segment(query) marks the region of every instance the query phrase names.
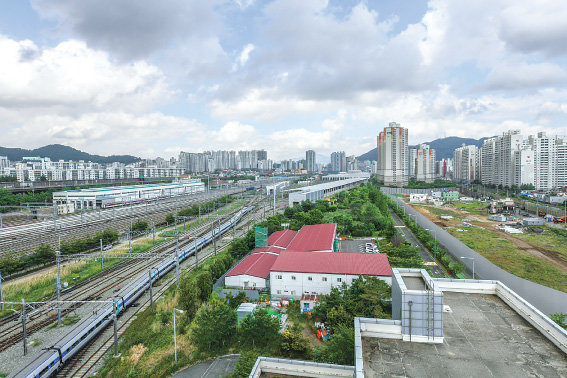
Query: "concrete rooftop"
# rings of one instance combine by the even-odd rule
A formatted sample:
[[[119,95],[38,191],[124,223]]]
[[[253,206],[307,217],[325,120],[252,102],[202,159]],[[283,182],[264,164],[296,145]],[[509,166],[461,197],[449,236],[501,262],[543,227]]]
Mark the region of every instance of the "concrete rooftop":
[[[404,342],[402,340],[362,337],[362,345],[365,377],[515,377],[567,377],[567,356],[499,298],[493,295],[444,292],[444,303],[453,311],[444,313],[444,342],[440,344],[428,344]]]

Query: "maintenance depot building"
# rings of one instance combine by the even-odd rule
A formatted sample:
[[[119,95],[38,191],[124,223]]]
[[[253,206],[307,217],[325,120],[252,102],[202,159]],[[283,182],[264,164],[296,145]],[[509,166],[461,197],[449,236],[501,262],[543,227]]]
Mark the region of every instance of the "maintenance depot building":
[[[225,286],[250,289],[264,289],[269,288],[273,299],[299,299],[305,294],[329,294],[332,288],[340,286],[344,283],[348,286],[361,275],[375,276],[391,285],[392,273],[386,254],[376,253],[342,252],[332,252],[336,237],[336,223],[329,224],[305,225],[299,231],[287,230],[278,231],[269,236],[267,247],[256,249],[228,273],[225,278]]]

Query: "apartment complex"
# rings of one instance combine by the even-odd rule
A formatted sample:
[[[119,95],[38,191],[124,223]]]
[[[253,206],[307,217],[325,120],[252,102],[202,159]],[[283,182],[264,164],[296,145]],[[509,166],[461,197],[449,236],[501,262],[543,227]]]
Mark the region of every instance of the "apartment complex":
[[[500,185],[504,187],[520,186],[527,184],[534,185],[537,190],[550,190],[567,185],[567,137],[563,136],[549,137],[543,131],[524,140],[519,130],[511,130],[500,136],[486,140],[481,149],[481,180],[483,184]]]
[[[184,171],[168,161],[161,159],[162,163],[158,164],[154,161],[142,161],[129,165],[118,163],[105,164],[81,161],[64,161],[66,160],[53,161],[49,158],[35,157],[24,157],[21,162],[16,162],[3,167],[0,171],[0,175],[16,177],[17,181],[21,182],[34,181],[58,181],[81,180],[105,180],[141,178],[179,177]]]
[[[378,180],[382,181],[385,185],[403,186],[408,184],[408,129],[401,127],[399,123],[390,122],[388,127],[385,127],[383,131],[378,134],[377,141],[377,163],[378,161],[377,172]]]
[[[180,152],[179,157],[179,165],[185,172],[192,173],[213,172],[217,170],[271,170],[273,167],[273,162],[267,159],[267,152],[264,150],[253,150],[249,151],[208,151],[201,153]]]
[[[455,150],[453,156],[453,179],[457,182],[469,183],[480,179],[481,157],[479,148],[474,145],[466,145],[464,144]]]

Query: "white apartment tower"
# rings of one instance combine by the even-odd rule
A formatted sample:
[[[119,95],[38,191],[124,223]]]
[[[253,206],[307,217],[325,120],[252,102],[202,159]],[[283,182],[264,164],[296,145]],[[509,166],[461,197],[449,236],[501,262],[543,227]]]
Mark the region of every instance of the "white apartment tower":
[[[481,161],[479,148],[474,145],[468,145],[463,144],[462,147],[457,148],[454,152],[453,161],[453,179],[457,182],[469,183],[481,179],[480,170],[481,166],[480,161]]]
[[[435,178],[435,171],[436,153],[435,149],[431,149],[429,145],[423,144],[416,150],[415,165],[415,170],[416,180],[428,183],[434,182]]]
[[[309,173],[313,173],[316,172],[316,155],[314,150],[307,150],[306,153],[306,169]]]
[[[377,159],[378,163],[377,172],[378,180],[383,182],[386,185],[403,186],[408,184],[408,129],[401,127],[399,123],[390,122],[388,127],[385,127],[383,131],[378,134],[377,141]]]
[[[484,142],[481,153],[481,165],[482,183],[485,184],[499,185],[503,187],[512,187],[514,184],[514,164],[516,152],[520,151],[523,145],[523,140],[519,130],[511,130],[498,137],[489,139]]]
[[[544,132],[539,132],[534,142],[535,161],[534,180],[534,184],[537,190],[550,190],[554,188],[556,181],[556,165],[557,161],[556,140],[557,139],[548,137]]]

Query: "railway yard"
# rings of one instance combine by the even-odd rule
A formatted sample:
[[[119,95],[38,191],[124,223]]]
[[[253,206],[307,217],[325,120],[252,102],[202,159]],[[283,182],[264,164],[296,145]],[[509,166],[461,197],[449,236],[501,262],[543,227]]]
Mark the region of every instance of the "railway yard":
[[[158,224],[163,222],[167,214],[179,209],[195,204],[204,202],[230,194],[235,194],[241,192],[243,188],[228,188],[230,189],[217,190],[195,195],[173,197],[168,199],[129,206],[98,210],[94,210],[83,213],[45,217],[34,220],[27,218],[28,222],[21,223],[21,219],[14,223],[4,220],[2,229],[0,229],[0,255],[8,253],[19,252],[25,253],[30,252],[42,243],[54,245],[60,240],[67,240],[91,234],[112,227],[121,232],[128,230],[131,221],[143,219],[150,223]]]
[[[44,304],[37,303],[28,308],[25,326],[27,353],[24,357],[23,326],[18,305],[6,305],[7,312],[13,309],[14,313],[0,318],[0,373],[12,373],[34,361],[65,335],[76,332],[81,323],[80,319],[91,317],[101,308],[102,301],[113,301],[121,290],[137,282],[163,261],[175,259],[176,251],[192,249],[198,253],[189,254],[179,261],[179,271],[192,269],[195,265],[226,248],[232,239],[246,233],[253,224],[263,219],[266,214],[266,207],[272,210],[271,198],[256,194],[246,196],[236,205],[223,207],[200,220],[192,220],[187,223],[187,230],[183,231],[180,227],[161,230],[162,235],[177,232],[178,237],[165,238],[160,236],[157,243],[145,251],[129,255],[121,245],[104,252],[106,261],[120,254],[132,257],[119,262],[62,291],[60,303],[62,326],[57,327],[57,302],[55,293],[43,299]],[[159,203],[102,211],[64,217],[57,220],[59,234],[67,232],[70,237],[91,233],[109,226],[118,227],[128,227],[132,218],[153,221],[165,217],[166,213],[228,194],[227,191],[216,191],[196,198],[178,199]],[[57,372],[57,376],[87,376],[93,374],[102,361],[104,355],[114,345],[114,327],[110,325],[100,331],[91,339]],[[116,322],[118,338],[139,312],[150,306],[150,290],[146,290],[121,312]],[[21,231],[11,234],[20,237],[25,234],[25,230],[35,230],[35,237],[26,238],[26,242],[33,245],[34,240],[52,238],[55,233],[43,223],[54,224],[50,222],[38,222],[18,227]],[[153,301],[158,300],[172,284],[176,283],[176,268],[153,282]],[[147,235],[133,241],[133,245],[140,243],[152,243],[152,235]],[[230,222],[230,227],[223,226],[224,234],[219,235],[221,222]],[[0,240],[7,245],[16,244],[5,236]],[[286,205],[278,201],[278,211]],[[100,257],[96,252],[91,259]],[[231,194],[236,194],[237,190],[231,190]],[[82,303],[70,303],[78,300]],[[234,218],[241,213],[242,217]]]

